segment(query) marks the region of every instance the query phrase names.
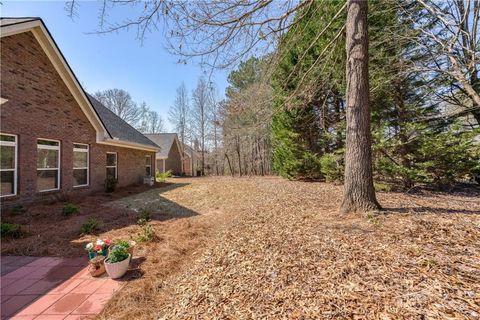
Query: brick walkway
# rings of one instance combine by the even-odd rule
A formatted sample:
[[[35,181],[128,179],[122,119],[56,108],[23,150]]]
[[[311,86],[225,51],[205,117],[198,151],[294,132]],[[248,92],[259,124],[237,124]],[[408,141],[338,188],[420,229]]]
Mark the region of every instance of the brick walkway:
[[[39,258],[33,257],[1,256],[1,276],[0,280],[1,290],[1,319],[52,319],[84,319],[92,318],[101,311],[105,303],[109,300],[116,290],[121,289],[122,283],[108,278],[106,274],[99,278],[93,278],[87,272],[87,257],[71,259],[45,257]]]

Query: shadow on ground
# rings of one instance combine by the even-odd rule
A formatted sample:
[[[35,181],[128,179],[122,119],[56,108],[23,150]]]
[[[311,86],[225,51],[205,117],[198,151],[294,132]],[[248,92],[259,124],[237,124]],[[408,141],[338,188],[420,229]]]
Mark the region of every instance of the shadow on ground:
[[[150,188],[143,186],[136,186],[128,188],[122,188],[112,193],[97,193],[92,195],[75,198],[70,198],[66,201],[49,204],[38,204],[25,207],[25,212],[18,214],[13,214],[12,212],[2,213],[2,221],[19,224],[24,232],[24,236],[19,239],[2,238],[2,255],[48,256],[67,257],[75,257],[86,255],[84,248],[87,242],[100,237],[108,237],[114,240],[132,238],[141,230],[137,223],[139,210],[145,208],[149,210],[152,223],[158,223],[170,220],[183,219],[199,215],[198,213],[162,196],[166,192],[187,186],[189,183],[163,183]],[[82,233],[81,228],[89,219],[95,219],[99,225],[92,235]],[[67,218],[62,212],[64,206],[71,202],[79,208],[79,212]]]
[[[480,215],[480,211],[476,210],[462,209],[457,209],[439,208],[431,207],[422,206],[418,207],[411,207],[389,208],[384,208],[386,213],[399,213],[422,214],[457,214],[476,215]]]

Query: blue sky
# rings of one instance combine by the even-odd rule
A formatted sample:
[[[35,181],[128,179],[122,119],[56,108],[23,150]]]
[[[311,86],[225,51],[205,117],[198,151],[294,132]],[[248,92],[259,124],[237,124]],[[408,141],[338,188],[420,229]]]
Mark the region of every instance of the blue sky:
[[[99,3],[92,1],[80,2],[77,8],[77,16],[72,20],[65,9],[66,1],[2,1],[3,5],[0,6],[1,16],[37,16],[42,18],[73,70],[84,87],[89,92],[113,88],[119,88],[124,89],[130,93],[134,101],[139,102],[144,101],[154,110],[160,113],[167,123],[168,111],[174,100],[176,88],[184,81],[190,93],[194,88],[197,80],[203,71],[197,62],[190,62],[186,65],[177,64],[178,57],[168,53],[164,46],[164,38],[161,31],[149,34],[143,43],[136,39],[134,30],[102,35],[96,34],[88,34],[98,30]],[[217,85],[219,93],[222,97],[227,85],[226,78],[229,71],[215,71],[212,79]],[[127,17],[133,8],[126,7],[110,12],[110,18],[120,20]]]

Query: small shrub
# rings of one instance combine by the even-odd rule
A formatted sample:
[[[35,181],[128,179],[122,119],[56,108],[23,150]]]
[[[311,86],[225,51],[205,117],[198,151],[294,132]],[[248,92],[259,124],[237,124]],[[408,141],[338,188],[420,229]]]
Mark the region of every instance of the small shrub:
[[[117,179],[109,177],[110,178],[105,179],[105,192],[109,193],[114,192],[118,181]]]
[[[138,221],[142,220],[147,221],[151,220],[150,219],[151,210],[144,208],[141,208],[139,213],[138,216]]]
[[[161,173],[158,169],[156,172],[156,178],[157,182],[165,182],[168,177],[169,179],[173,175],[171,170],[166,171],[168,172]]]
[[[81,227],[81,232],[84,234],[91,234],[95,232],[98,229],[99,225],[98,220],[94,218],[90,218],[84,222]]]
[[[108,255],[107,261],[111,263],[115,263],[123,261],[128,258],[128,256],[129,254],[126,247],[119,245],[115,245],[110,251]]]
[[[343,161],[343,157],[341,154],[331,153],[326,153],[320,158],[321,170],[323,175],[324,175],[327,182],[343,181],[344,172]]]
[[[73,215],[78,213],[79,212],[79,208],[75,205],[71,203],[70,203],[66,205],[65,205],[62,211],[64,216],[69,217]]]
[[[21,205],[16,205],[12,207],[11,212],[12,215],[18,215],[26,212],[26,209]]]
[[[143,226],[141,230],[137,236],[137,241],[140,242],[148,242],[154,240],[156,237],[155,233],[153,229],[150,225],[146,224],[147,225]]]
[[[146,224],[147,222],[147,220],[143,219],[138,219],[137,222],[138,225],[142,226]]]
[[[24,234],[21,230],[21,226],[18,224],[13,224],[1,222],[1,237],[7,237],[15,239],[19,238]]]
[[[121,246],[127,249],[130,247],[130,242],[126,240],[119,240],[116,244],[115,246]]]
[[[383,183],[378,182],[374,182],[374,185],[375,191],[380,192],[390,192],[392,189],[390,185]]]

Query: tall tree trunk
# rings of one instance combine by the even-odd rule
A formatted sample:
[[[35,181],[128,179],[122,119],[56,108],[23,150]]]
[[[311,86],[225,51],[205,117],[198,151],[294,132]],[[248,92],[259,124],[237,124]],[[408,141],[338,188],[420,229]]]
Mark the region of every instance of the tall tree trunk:
[[[345,171],[344,197],[340,212],[348,213],[349,212],[377,210],[381,208],[375,197],[372,172],[371,138],[370,123],[369,92],[368,65],[368,32],[367,19],[368,5],[366,0],[348,0],[346,28],[347,75],[347,89],[346,96],[347,104],[346,121],[347,125],[346,138]]]
[[[230,160],[227,153],[225,153],[225,158],[227,159],[229,167],[230,172],[232,176],[233,178],[234,176],[234,171],[231,164]]]

